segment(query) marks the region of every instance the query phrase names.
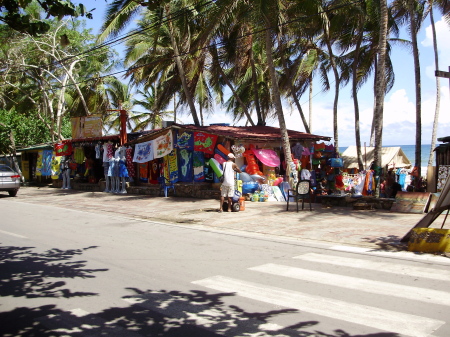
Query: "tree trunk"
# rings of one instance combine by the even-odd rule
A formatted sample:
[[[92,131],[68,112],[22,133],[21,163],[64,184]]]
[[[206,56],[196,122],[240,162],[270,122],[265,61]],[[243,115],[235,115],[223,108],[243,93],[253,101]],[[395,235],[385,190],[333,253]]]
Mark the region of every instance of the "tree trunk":
[[[363,28],[360,24],[358,38],[355,48],[355,55],[354,60],[352,66],[352,93],[354,105],[355,121],[355,139],[356,143],[357,155],[358,167],[360,171],[364,169],[362,161],[360,131],[359,108],[357,92],[357,86],[358,76],[357,76],[359,57],[360,47],[362,42],[363,34]]]
[[[176,63],[178,72],[182,83],[183,90],[185,94],[194,122],[195,126],[200,126],[200,122],[196,110],[192,94],[191,94],[187,85],[186,78],[182,64],[179,55],[178,47],[175,38],[173,30],[173,26],[170,20],[168,24],[169,26],[171,43],[174,50]]]
[[[415,84],[416,98],[416,127],[415,160],[415,165],[418,170],[418,177],[422,176],[421,175],[421,86],[420,67],[419,54],[417,42],[417,25],[414,10],[414,0],[408,0],[408,6],[410,21],[410,26],[413,51],[414,65]]]
[[[440,107],[440,78],[436,76],[436,100],[435,113],[434,117],[432,135],[430,153],[428,162],[428,166],[433,166],[434,158],[434,149],[436,145],[437,131],[439,117]],[[435,61],[435,70],[439,70],[439,64],[437,42],[436,33],[432,4],[434,3],[430,3],[430,18],[432,30],[433,41],[433,45]]]
[[[256,71],[256,68],[254,60],[253,49],[251,49],[250,52],[250,61],[252,69],[252,75],[253,89],[254,99],[257,116],[257,125],[265,126],[265,121],[264,117],[261,111],[259,96],[258,89],[258,83]]]
[[[339,148],[338,137],[338,107],[339,93],[340,79],[332,48],[331,43],[330,31],[329,30],[330,23],[327,16],[325,14],[325,19],[326,21],[324,25],[324,31],[326,42],[327,48],[328,50],[330,63],[335,77],[335,94],[333,106],[333,127],[334,145],[337,150]]]
[[[309,129],[311,133],[312,131],[312,110],[313,104],[312,106],[313,90],[313,79],[312,74],[310,74],[309,81],[310,85],[309,86]]]
[[[384,107],[385,85],[386,52],[387,34],[387,22],[388,24],[387,15],[387,0],[380,0],[380,36],[379,38],[377,70],[376,79],[377,79],[376,86],[376,102],[374,114],[374,131],[375,138],[374,161],[374,165],[376,168],[381,167],[382,134],[383,124],[383,111]],[[376,191],[376,195],[379,196],[379,185],[377,185]]]
[[[275,106],[276,112],[278,118],[280,129],[281,141],[285,157],[286,165],[286,175],[290,181],[290,185],[293,186],[293,182],[290,175],[291,171],[291,165],[294,165],[292,160],[290,144],[282,106],[281,98],[278,86],[278,82],[275,70],[272,54],[272,43],[270,33],[270,25],[266,20],[265,40],[265,44],[268,68],[269,68],[270,79],[270,83],[272,94],[272,98]]]

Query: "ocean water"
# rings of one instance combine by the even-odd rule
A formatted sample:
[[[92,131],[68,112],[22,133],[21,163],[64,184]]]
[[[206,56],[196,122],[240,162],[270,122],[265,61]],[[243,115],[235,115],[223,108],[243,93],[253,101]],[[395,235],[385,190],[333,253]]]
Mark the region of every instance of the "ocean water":
[[[431,144],[423,144],[421,147],[421,167],[422,175],[426,174],[426,169],[428,165],[428,161],[430,152]],[[415,145],[391,145],[385,147],[401,147],[401,148],[405,154],[412,164],[414,167],[415,161]],[[339,151],[340,153],[344,152],[347,148],[348,147],[339,147]],[[436,163],[434,159],[433,165],[434,167]]]

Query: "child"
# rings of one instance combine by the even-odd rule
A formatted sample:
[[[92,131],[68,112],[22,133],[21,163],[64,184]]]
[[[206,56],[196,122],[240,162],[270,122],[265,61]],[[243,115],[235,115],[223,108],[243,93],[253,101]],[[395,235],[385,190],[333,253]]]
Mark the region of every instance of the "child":
[[[328,195],[327,188],[327,180],[328,179],[324,178],[319,182],[318,191],[318,193],[322,195]]]

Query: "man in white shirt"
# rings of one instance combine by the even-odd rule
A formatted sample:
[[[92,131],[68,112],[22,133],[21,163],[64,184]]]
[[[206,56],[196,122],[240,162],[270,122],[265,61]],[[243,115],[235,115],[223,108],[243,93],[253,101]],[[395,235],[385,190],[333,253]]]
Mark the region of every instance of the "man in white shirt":
[[[220,188],[221,192],[220,205],[219,212],[222,212],[224,199],[226,196],[228,200],[228,212],[231,212],[232,208],[232,197],[234,196],[235,188],[235,172],[243,172],[239,168],[234,162],[235,157],[233,153],[229,153],[227,161],[223,163],[223,180],[222,184]]]

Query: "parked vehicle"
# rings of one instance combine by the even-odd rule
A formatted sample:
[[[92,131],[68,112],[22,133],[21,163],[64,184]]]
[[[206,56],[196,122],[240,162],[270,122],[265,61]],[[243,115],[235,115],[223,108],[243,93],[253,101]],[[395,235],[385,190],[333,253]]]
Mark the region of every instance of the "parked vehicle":
[[[0,191],[7,191],[11,197],[15,197],[20,187],[20,175],[15,171],[7,165],[1,164],[0,165]]]

